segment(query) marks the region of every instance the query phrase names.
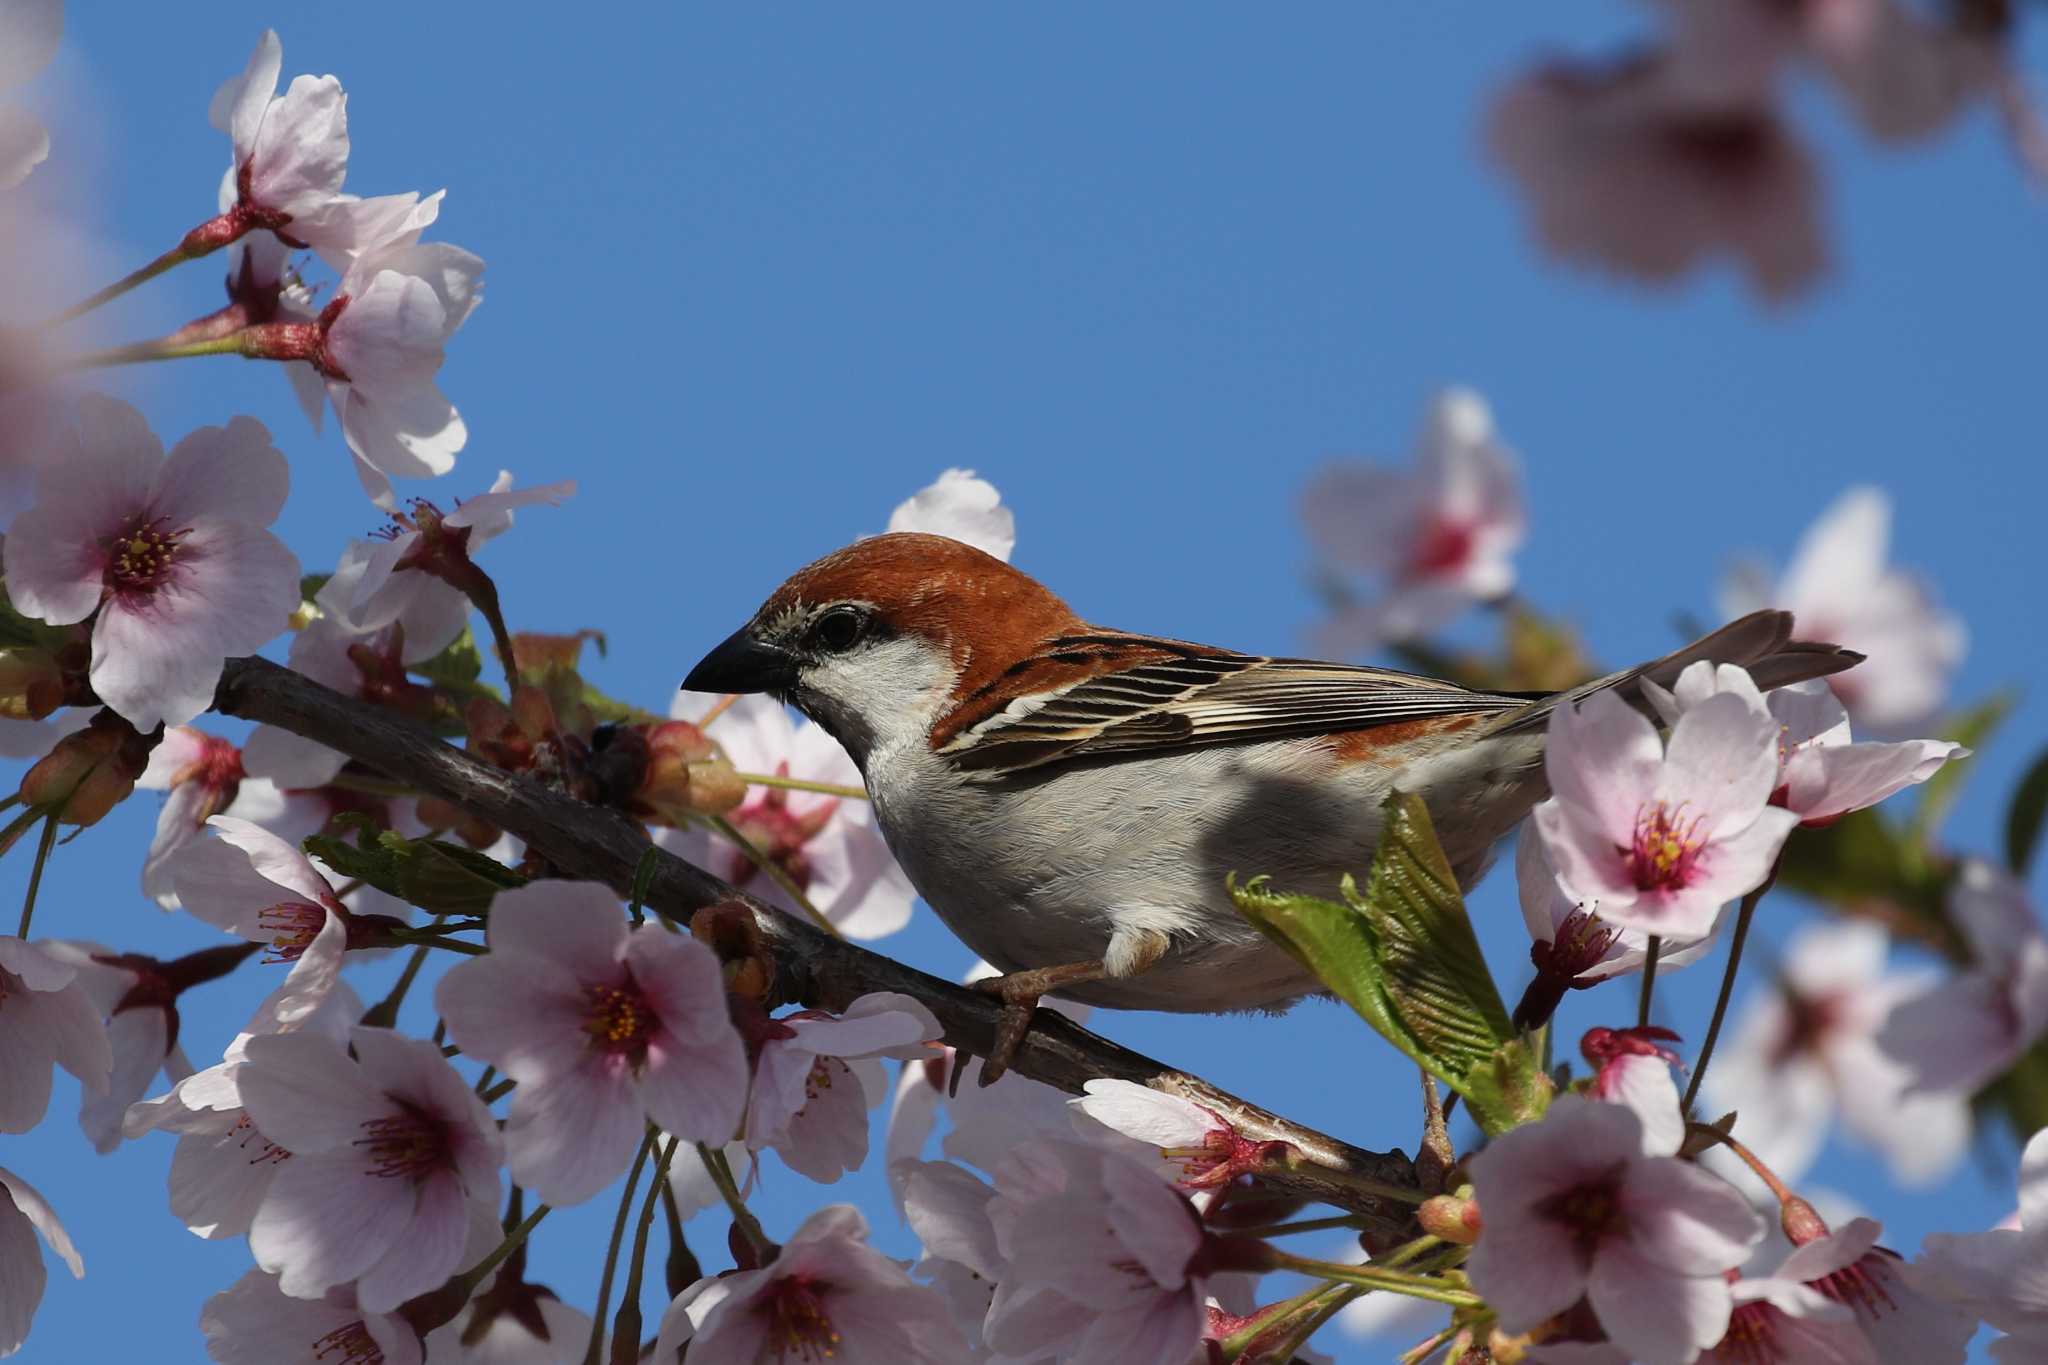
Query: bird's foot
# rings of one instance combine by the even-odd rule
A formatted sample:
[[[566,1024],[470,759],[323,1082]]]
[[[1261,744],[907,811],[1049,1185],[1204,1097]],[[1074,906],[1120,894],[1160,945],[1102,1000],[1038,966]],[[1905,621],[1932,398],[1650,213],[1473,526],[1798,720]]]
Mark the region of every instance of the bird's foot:
[[[1006,1072],[1024,1041],[1041,996],[1069,985],[1101,979],[1107,973],[1102,961],[1094,960],[1012,972],[973,983],[976,990],[995,996],[1001,1004],[993,1046],[983,1061],[979,1085],[991,1085]],[[961,1070],[955,1069],[952,1087],[957,1090]]]

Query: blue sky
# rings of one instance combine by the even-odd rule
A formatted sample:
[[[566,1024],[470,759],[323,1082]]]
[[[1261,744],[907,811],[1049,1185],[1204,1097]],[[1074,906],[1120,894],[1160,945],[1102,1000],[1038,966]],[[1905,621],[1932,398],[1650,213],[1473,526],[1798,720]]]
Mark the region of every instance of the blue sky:
[[[363,3],[347,6],[72,7],[65,57],[48,82],[56,168],[74,168],[82,230],[126,270],[208,215],[226,148],[205,107],[268,24],[280,27],[287,72],[336,72],[350,91],[353,191],[450,190],[436,235],[487,259],[487,300],[452,346],[442,382],[469,421],[471,444],[434,497],[481,492],[501,466],[532,482],[575,477],[583,491],[563,509],[535,511],[489,556],[515,628],[607,631],[601,685],[652,706],[792,568],[883,523],[892,505],[951,464],[978,468],[1017,510],[1017,560],[1098,622],[1263,651],[1297,651],[1314,613],[1295,502],[1310,471],[1340,453],[1405,460],[1427,398],[1451,381],[1482,389],[1525,463],[1532,524],[1520,586],[1616,663],[1668,649],[1679,613],[1709,617],[1718,576],[1745,552],[1783,559],[1800,529],[1845,485],[1875,481],[1897,499],[1896,557],[1922,568],[1973,632],[1959,698],[2041,674],[2040,510],[2048,496],[2039,417],[2042,203],[1983,110],[1908,152],[1873,150],[1820,90],[1794,99],[1825,166],[1833,273],[1797,307],[1764,309],[1723,269],[1651,292],[1554,266],[1530,246],[1520,204],[1480,154],[1477,127],[1487,94],[1543,52],[1615,50],[1644,31],[1633,6],[1178,6],[750,10],[656,5],[528,21],[507,9]],[[87,1280],[53,1279],[25,1360],[200,1359],[197,1305],[247,1266],[244,1246],[191,1239],[164,1208],[165,1140],[96,1159],[64,1118],[76,1092],[61,1083],[51,1123],[0,1151],[56,1202],[88,1260]],[[1100,1031],[1366,1146],[1413,1146],[1413,1077],[1349,1015],[1312,1003],[1284,1020],[1097,1015]],[[316,438],[269,367],[204,359],[108,378],[169,438],[246,411],[270,424],[295,473],[280,531],[312,570],[375,523],[334,430]],[[195,922],[159,916],[135,886],[154,801],[141,796],[58,856],[36,929],[168,954],[210,941]],[[1816,1175],[1886,1217],[1893,1246],[1990,1224],[2011,1208],[2012,1145],[1999,1133],[1948,1184],[1897,1195],[1868,1157],[1834,1147]],[[2005,796],[2048,729],[2033,686],[1999,742],[1979,758],[1951,829],[1961,846],[1994,850]],[[198,264],[105,312],[104,340],[152,336],[218,304],[218,270]],[[533,1265],[569,1302],[588,1305],[609,1199],[544,1224]],[[778,1170],[761,1196],[771,1234],[823,1199],[855,1198],[898,1255],[912,1249],[868,1171],[826,1192]],[[196,1052],[226,1041],[258,996],[237,979],[187,999],[186,1038]],[[1517,984],[1524,945],[1506,871],[1472,898],[1497,969]],[[970,957],[925,913],[888,950],[947,976]],[[1668,1020],[1699,1031],[1716,970],[1669,980]],[[1601,991],[1568,1002],[1567,1027],[1614,1021],[1629,1003]],[[1759,932],[1781,941],[1808,913],[1784,895],[1767,902]],[[19,894],[27,858],[0,864],[0,897]]]

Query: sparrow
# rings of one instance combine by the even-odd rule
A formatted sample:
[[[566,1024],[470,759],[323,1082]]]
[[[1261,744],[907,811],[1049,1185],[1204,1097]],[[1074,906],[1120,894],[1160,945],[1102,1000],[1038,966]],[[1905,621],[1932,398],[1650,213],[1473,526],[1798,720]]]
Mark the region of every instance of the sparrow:
[[[1342,877],[1370,866],[1385,797],[1394,789],[1421,795],[1461,888],[1478,881],[1499,843],[1547,793],[1543,761],[1547,717],[1555,707],[1609,687],[1632,699],[1644,678],[1666,687],[1695,659],[1745,665],[1763,689],[1842,671],[1862,657],[1832,645],[1794,641],[1789,613],[1758,610],[1661,659],[1555,694],[1493,693],[1390,669],[1260,655],[1090,625],[1034,578],[976,548],[937,535],[895,532],[861,540],[798,571],[688,674],[686,690],[771,694],[802,710],[842,744],[860,768],[881,833],[918,892],[955,934],[1004,974],[982,984],[1003,1002],[997,1045],[982,1071],[988,1084],[1012,1056],[1043,993],[1113,1008],[1192,1012],[1279,1011],[1323,988],[1303,964],[1235,912],[1225,879],[1267,873],[1278,888],[1335,897]]]

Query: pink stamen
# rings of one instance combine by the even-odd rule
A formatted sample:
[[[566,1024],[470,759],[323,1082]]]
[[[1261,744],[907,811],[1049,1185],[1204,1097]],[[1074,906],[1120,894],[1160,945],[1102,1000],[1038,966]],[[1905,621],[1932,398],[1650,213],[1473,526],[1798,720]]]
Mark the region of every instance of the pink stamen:
[[[1624,851],[1635,886],[1638,891],[1679,890],[1690,883],[1695,865],[1706,841],[1698,834],[1703,817],[1685,821],[1683,802],[1675,810],[1660,800],[1638,811],[1631,847]]]
[[[365,1149],[373,1164],[370,1175],[418,1181],[453,1166],[448,1127],[440,1118],[394,1097],[399,1112],[361,1123],[367,1136],[351,1144]]]
[[[268,963],[297,961],[325,925],[328,912],[322,907],[303,902],[282,902],[261,910],[258,915],[259,929],[271,935],[268,954],[261,960]]]
[[[826,1295],[832,1287],[808,1275],[796,1274],[775,1279],[753,1306],[751,1311],[769,1319],[768,1343],[780,1361],[824,1362],[836,1356],[841,1337],[830,1319]]]

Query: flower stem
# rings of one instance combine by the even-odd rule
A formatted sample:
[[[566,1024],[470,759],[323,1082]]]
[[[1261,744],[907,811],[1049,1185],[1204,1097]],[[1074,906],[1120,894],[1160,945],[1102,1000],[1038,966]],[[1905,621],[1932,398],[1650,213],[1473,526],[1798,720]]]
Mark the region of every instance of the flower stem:
[[[1383,1257],[1376,1257],[1371,1264],[1376,1268],[1384,1270],[1398,1269],[1407,1265],[1429,1251],[1445,1244],[1442,1239],[1431,1234],[1424,1234],[1396,1248]]]
[[[1708,1029],[1681,1104],[1681,1113],[1690,1116],[1716,1046],[1730,1003],[1751,922],[1758,904],[1775,882],[1776,866],[1763,882],[1742,899],[1732,935],[1730,953]]]
[[[870,796],[864,787],[803,779],[777,775],[741,772],[736,775],[743,781],[749,784],[821,794],[846,799],[868,800]]]
[[[52,810],[45,817],[44,828],[39,842],[27,887],[17,935],[21,939],[27,939],[42,876],[54,845],[58,826],[58,811]]]
[[[700,1142],[695,1147],[733,1219],[734,1224],[760,1261],[765,1263],[774,1252],[775,1246],[744,1202],[723,1152]]]
[[[1261,1225],[1227,1228],[1231,1236],[1270,1237],[1341,1228],[1359,1228],[1364,1226],[1363,1220],[1353,1215],[1333,1216]]]
[[[712,706],[696,724],[700,730],[705,729],[729,708],[739,700],[739,694],[726,694]]]
[[[706,820],[719,834],[731,842],[796,903],[818,927],[835,938],[843,938],[841,932],[809,899],[802,888],[778,865],[723,816],[707,815]]]
[[[1659,935],[1649,935],[1639,997],[1637,1027],[1645,1027],[1649,1025],[1655,980],[1663,941]]]
[[[654,1143],[655,1130],[650,1126],[640,1145],[620,1199],[602,1270],[600,1286],[589,1339],[583,1359],[583,1365],[600,1365],[600,1356],[612,1285],[625,1228],[638,1182]]]
[[[508,1078],[487,1089],[479,1092],[479,1098],[486,1105],[493,1103],[515,1088],[517,1083],[514,1079]]]
[[[175,344],[162,339],[82,352],[70,358],[65,368],[74,369],[96,368],[201,356],[242,354],[242,334],[238,332],[217,338]]]
[[[427,942],[418,942],[395,984],[387,996],[366,1010],[359,1021],[361,1025],[388,1028],[395,1027],[399,1009],[423,966],[432,944]],[[428,927],[427,933],[437,929],[447,916],[438,913]]]
[[[180,244],[124,277],[101,289],[70,308],[46,320],[41,327],[54,328],[70,322],[127,293],[178,265],[208,253],[195,251],[182,240]]]
[[[1724,1146],[1750,1169],[1765,1186],[1772,1196],[1782,1204],[1797,1197],[1771,1169],[1748,1147],[1728,1134],[1710,1125],[1690,1123],[1687,1136],[1710,1140]]]
[[[643,1202],[636,1230],[627,1278],[613,1332],[613,1358],[618,1362],[624,1350],[626,1365],[637,1361],[641,1335],[639,1305],[642,1289],[643,1272],[654,1210],[666,1185],[670,1164],[679,1145],[678,1137],[670,1136],[663,1145],[657,1160],[652,1182]]]
[[[1461,1307],[1478,1307],[1482,1302],[1476,1295],[1441,1282],[1399,1272],[1304,1258],[1273,1249],[1266,1255],[1270,1268],[1288,1270],[1339,1283],[1357,1285],[1367,1289],[1380,1290]]]
[[[537,1206],[532,1213],[507,1230],[501,1243],[479,1263],[464,1274],[462,1278],[468,1291],[473,1294],[502,1263],[523,1245],[534,1228],[551,1210],[551,1206],[544,1203]]]

